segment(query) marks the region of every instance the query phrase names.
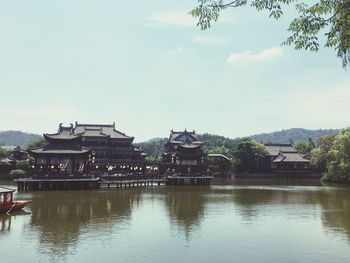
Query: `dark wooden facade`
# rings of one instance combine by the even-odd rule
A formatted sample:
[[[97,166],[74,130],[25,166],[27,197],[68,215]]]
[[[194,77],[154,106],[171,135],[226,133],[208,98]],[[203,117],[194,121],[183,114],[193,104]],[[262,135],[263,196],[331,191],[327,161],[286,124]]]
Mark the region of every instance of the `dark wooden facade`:
[[[73,125],[65,127],[60,124],[59,127],[58,132],[53,134],[43,134],[46,141],[45,146],[29,150],[29,154],[34,157],[35,161],[32,167],[34,176],[38,177],[43,175],[62,176],[67,175],[71,176],[82,175],[88,173],[88,164],[92,157],[89,149],[82,147],[82,135],[74,135]]]
[[[81,124],[76,121],[74,129],[74,134],[82,137],[82,146],[91,150],[93,154],[93,158],[89,165],[91,171],[108,171],[117,173],[122,172],[142,172],[145,167],[145,155],[141,149],[136,148],[133,144],[134,137],[131,137],[117,130],[114,122],[112,125],[106,124]]]
[[[265,159],[260,161],[260,166],[261,170],[265,172],[280,173],[293,171],[294,172],[299,172],[304,173],[310,171],[310,161],[308,160],[301,154],[296,150],[292,144],[265,144],[267,151],[267,155]]]
[[[183,184],[209,184],[212,177],[209,174],[207,157],[203,149],[204,142],[200,141],[194,131],[190,132],[186,130],[181,132],[177,132],[172,130],[168,140],[164,146],[164,150],[160,167],[161,173],[167,176],[168,184],[172,185]]]
[[[6,174],[10,172],[11,170],[15,169],[16,165],[16,161],[12,159],[6,158],[0,158],[0,174]]]
[[[79,190],[94,189],[98,188],[98,184],[99,178],[89,174],[89,164],[92,159],[91,150],[83,147],[82,144],[82,136],[74,134],[74,126],[65,127],[60,123],[57,133],[51,134],[43,134],[46,142],[43,147],[36,148],[29,150],[29,155],[34,157],[34,162],[32,165],[32,177],[19,179],[15,180],[17,183],[19,191],[52,190]]]

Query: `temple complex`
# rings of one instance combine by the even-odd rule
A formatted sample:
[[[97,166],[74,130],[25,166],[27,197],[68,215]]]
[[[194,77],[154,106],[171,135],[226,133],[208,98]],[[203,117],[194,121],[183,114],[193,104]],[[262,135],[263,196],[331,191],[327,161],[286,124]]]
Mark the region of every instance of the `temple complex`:
[[[200,141],[195,132],[195,131],[190,132],[186,130],[178,132],[172,130],[168,140],[164,146],[164,151],[162,155],[161,168],[161,173],[164,173],[168,179],[168,184],[209,184],[212,177],[207,174],[209,173],[208,166],[207,157],[203,149],[204,142]]]
[[[44,134],[44,138],[46,142],[44,146],[42,147],[29,150],[29,154],[34,157],[35,161],[32,167],[35,175],[44,174],[81,174],[86,173],[88,165],[91,150],[83,147],[82,144],[82,136],[74,134],[73,126],[65,127],[60,123],[57,133],[49,134]]]
[[[93,154],[93,159],[90,163],[90,171],[107,171],[107,170],[115,172],[139,171],[143,171],[146,154],[143,153],[143,150],[136,148],[133,144],[134,137],[129,136],[117,130],[114,123],[112,124],[81,124],[76,122],[73,131],[74,135],[82,137],[82,146],[91,150]]]
[[[292,171],[298,173],[308,171],[310,170],[310,160],[308,160],[294,148],[292,144],[266,144],[267,152],[268,152],[267,157],[267,161],[264,168],[271,172],[279,173],[288,172]]]
[[[58,190],[81,189],[95,189],[100,178],[89,175],[88,165],[92,158],[91,150],[83,147],[82,144],[82,136],[74,134],[73,124],[67,127],[65,127],[60,123],[57,133],[49,134],[44,134],[44,138],[46,142],[44,146],[28,150],[30,156],[34,157],[34,162],[32,165],[32,177],[29,178],[17,179],[18,189],[20,191],[33,190]]]

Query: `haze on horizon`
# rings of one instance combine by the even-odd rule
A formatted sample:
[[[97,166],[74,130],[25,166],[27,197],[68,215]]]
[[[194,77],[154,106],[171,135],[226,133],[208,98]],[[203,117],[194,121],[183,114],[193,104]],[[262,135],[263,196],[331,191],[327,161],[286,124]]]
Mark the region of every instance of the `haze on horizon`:
[[[2,1],[0,12],[0,92],[2,99],[0,106],[0,130],[18,130],[37,133],[55,132],[60,121],[67,125],[76,121],[83,123],[116,123],[118,129],[142,141],[155,137],[167,137],[170,130],[193,129],[200,133],[212,133],[232,138],[296,127],[311,129],[341,128],[348,126],[350,87],[349,73],[342,68],[333,50],[323,49],[316,54],[279,46],[288,35],[287,26],[293,14],[289,13],[279,21],[269,19],[267,15],[248,8],[227,11],[214,27],[204,32],[195,26],[196,22],[186,13],[195,6],[196,1],[149,0],[142,8],[134,2],[104,0],[47,2],[43,0],[23,1]]]

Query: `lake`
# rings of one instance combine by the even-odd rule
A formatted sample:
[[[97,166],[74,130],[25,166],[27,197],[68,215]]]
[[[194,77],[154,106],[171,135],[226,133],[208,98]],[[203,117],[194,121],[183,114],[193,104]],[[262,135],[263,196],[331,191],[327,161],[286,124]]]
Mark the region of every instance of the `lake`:
[[[141,187],[90,191],[24,192],[15,194],[15,199],[32,199],[32,204],[25,208],[25,212],[18,213],[11,216],[0,215],[0,246],[1,262],[7,263],[14,262],[148,262],[156,263],[163,262],[313,262],[349,262],[350,254],[350,188],[345,187],[323,186],[317,181],[295,181],[263,180],[259,181],[215,180],[212,186],[202,187]],[[10,185],[6,181],[1,185]]]

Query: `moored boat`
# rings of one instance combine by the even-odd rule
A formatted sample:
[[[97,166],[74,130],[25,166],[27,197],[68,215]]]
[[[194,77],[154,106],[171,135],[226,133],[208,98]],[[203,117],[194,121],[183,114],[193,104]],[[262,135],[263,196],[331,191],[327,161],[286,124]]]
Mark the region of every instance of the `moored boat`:
[[[17,211],[23,209],[27,204],[31,203],[31,200],[13,200],[13,192],[17,191],[16,190],[2,187],[0,187],[0,213],[9,213],[13,211]]]

